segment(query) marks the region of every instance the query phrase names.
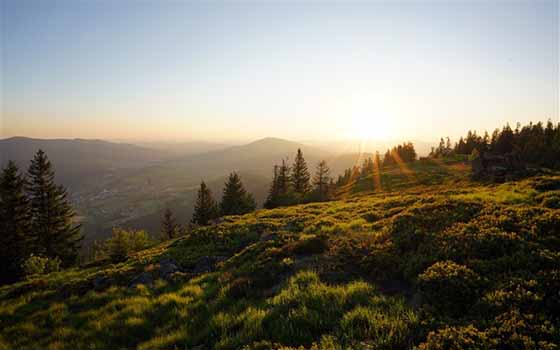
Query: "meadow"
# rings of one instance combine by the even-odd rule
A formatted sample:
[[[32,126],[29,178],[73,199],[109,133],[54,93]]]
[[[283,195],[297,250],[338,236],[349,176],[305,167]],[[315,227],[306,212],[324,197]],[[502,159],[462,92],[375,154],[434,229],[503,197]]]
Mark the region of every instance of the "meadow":
[[[560,342],[560,174],[546,174],[503,184],[471,182],[467,165],[460,161],[419,161],[402,168],[395,166],[341,188],[336,201],[262,210],[247,215],[226,217],[214,226],[198,228],[184,236],[131,255],[125,262],[116,264],[98,260],[82,267],[30,278],[0,289],[0,349],[365,349],[557,349]],[[173,261],[181,268],[168,276],[162,268],[165,261]],[[131,280],[141,274],[149,277],[149,283],[131,285]],[[216,262],[201,271],[201,260]]]

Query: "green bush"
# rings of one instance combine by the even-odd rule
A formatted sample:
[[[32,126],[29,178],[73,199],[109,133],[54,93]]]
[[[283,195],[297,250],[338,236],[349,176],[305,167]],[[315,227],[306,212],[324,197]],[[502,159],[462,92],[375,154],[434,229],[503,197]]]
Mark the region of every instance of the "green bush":
[[[52,272],[56,272],[60,271],[61,264],[61,260],[57,257],[53,258],[49,258],[44,256],[32,254],[28,259],[26,259],[22,265],[22,268],[26,276],[42,275],[47,274]]]
[[[426,342],[422,343],[418,348],[420,350],[487,350],[493,348],[493,342],[486,333],[479,330],[472,325],[464,327],[449,327],[447,326],[435,332],[430,332],[427,338]]]
[[[460,265],[452,261],[441,261],[434,264],[418,277],[418,288],[427,302],[440,312],[453,315],[457,315],[467,310],[478,297],[481,285],[481,281],[480,276],[464,265]]]
[[[119,228],[114,228],[112,232],[112,236],[101,244],[95,247],[96,251],[95,254],[97,258],[109,257],[114,262],[120,262],[126,260],[129,255],[146,248],[153,244],[153,242],[146,231],[142,230],[126,230]]]
[[[302,255],[306,255],[319,254],[324,252],[328,247],[328,240],[326,236],[322,235],[311,235],[305,234],[301,235],[299,239],[288,246],[288,250],[295,254]]]

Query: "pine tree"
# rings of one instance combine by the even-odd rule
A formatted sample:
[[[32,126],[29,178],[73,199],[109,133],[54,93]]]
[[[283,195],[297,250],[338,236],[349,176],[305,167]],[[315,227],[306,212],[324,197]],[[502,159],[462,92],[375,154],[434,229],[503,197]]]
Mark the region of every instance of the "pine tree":
[[[200,187],[194,209],[191,222],[194,224],[203,225],[209,225],[212,219],[216,219],[219,215],[219,210],[216,202],[214,199],[210,190],[207,186],[204,181],[202,181]]]
[[[326,161],[322,160],[317,166],[315,175],[313,181],[317,198],[320,201],[324,201],[330,199],[330,192],[331,188],[330,185],[331,181],[330,174],[330,170],[327,165]]]
[[[390,150],[387,150],[384,156],[383,162],[383,166],[392,165],[390,164],[395,164],[395,161]]]
[[[176,220],[172,212],[169,208],[166,208],[162,219],[161,228],[161,237],[164,239],[172,239],[178,236],[179,232],[179,228],[176,222]]]
[[[31,230],[33,238],[34,251],[50,258],[59,257],[65,267],[74,264],[77,259],[81,241],[83,237],[80,232],[80,225],[73,224],[75,214],[68,200],[65,188],[54,183],[54,170],[44,151],[39,150],[31,162],[28,172],[28,184],[26,189],[31,205]]]
[[[264,207],[269,209],[285,205],[289,205],[293,204],[297,202],[293,192],[291,188],[290,177],[290,169],[285,160],[282,160],[282,166],[274,165],[274,176],[269,193],[268,197],[264,204]]]
[[[278,172],[278,179],[277,177],[278,184],[278,188],[279,196],[281,197],[287,195],[290,189],[290,169],[285,160],[282,160],[282,165],[279,167]]]
[[[300,195],[306,195],[310,190],[310,176],[305,159],[304,158],[301,149],[298,149],[296,157],[294,163],[292,167],[291,182],[294,192]]]
[[[277,202],[278,197],[279,193],[278,186],[278,168],[279,168],[276,164],[274,167],[273,173],[273,177],[267,198],[265,201],[264,206],[265,208],[270,209],[274,208],[278,205]]]
[[[30,228],[29,224],[30,220],[30,212],[29,203],[25,193],[25,178],[19,173],[16,165],[13,161],[9,161],[7,165],[2,171],[0,178],[0,284],[15,282],[22,274],[21,265],[29,252],[26,244],[29,238]]]
[[[252,194],[248,193],[245,189],[237,173],[233,172],[229,176],[228,180],[225,184],[223,192],[222,200],[220,204],[221,215],[240,215],[256,210],[256,203]]]

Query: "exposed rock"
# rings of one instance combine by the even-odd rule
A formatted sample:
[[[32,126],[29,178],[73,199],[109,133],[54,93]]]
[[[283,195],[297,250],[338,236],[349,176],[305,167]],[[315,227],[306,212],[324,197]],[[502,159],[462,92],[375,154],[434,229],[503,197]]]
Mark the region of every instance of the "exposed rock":
[[[488,152],[483,152],[471,162],[473,176],[476,178],[486,177],[495,182],[501,182],[508,178],[515,178],[518,173],[524,173],[526,170],[526,164],[520,159],[519,155],[515,153],[499,154]]]
[[[172,275],[177,272],[180,272],[181,270],[176,262],[172,259],[166,258],[167,259],[162,259],[159,263],[159,272],[161,277],[166,280],[170,280]]]
[[[192,271],[193,273],[198,274],[204,273],[212,271],[215,267],[216,263],[216,258],[214,257],[206,256],[199,259],[196,264]]]
[[[262,242],[274,240],[278,237],[278,235],[274,233],[266,232],[268,233],[264,233],[260,236],[259,241]]]
[[[131,281],[129,285],[130,288],[135,288],[136,286],[141,284],[146,285],[152,285],[153,283],[153,278],[151,274],[147,272],[143,272],[138,275],[134,277]]]
[[[224,261],[228,259],[228,257],[226,256],[215,256],[214,259],[215,257],[216,264],[217,264]]]
[[[110,278],[106,276],[97,276],[93,281],[93,286],[94,290],[99,291],[105,290],[106,289],[111,285],[113,284],[113,280]]]
[[[411,298],[409,302],[412,308],[417,309],[422,305],[422,297],[420,293],[414,293]]]

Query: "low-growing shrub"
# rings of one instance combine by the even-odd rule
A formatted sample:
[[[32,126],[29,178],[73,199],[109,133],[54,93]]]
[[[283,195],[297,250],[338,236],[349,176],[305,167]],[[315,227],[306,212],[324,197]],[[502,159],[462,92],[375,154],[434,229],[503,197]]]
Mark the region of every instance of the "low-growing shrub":
[[[113,262],[120,262],[126,260],[130,254],[149,247],[153,242],[146,231],[142,230],[126,230],[119,228],[114,228],[111,237],[102,243],[95,246],[95,254],[98,259],[103,258],[108,256]]]
[[[447,326],[434,332],[430,332],[425,342],[419,345],[418,350],[485,350],[492,349],[494,344],[487,333],[479,330],[472,325],[464,327],[449,327]]]
[[[49,258],[44,256],[32,254],[28,259],[26,259],[22,265],[22,268],[26,276],[30,276],[47,274],[52,272],[56,272],[60,271],[61,264],[61,260],[57,257],[53,258]]]
[[[418,288],[426,300],[437,310],[445,314],[457,315],[467,310],[477,298],[481,285],[481,281],[480,276],[466,266],[458,264],[452,261],[440,261],[429,267],[425,272],[418,276]]]
[[[322,235],[302,235],[299,240],[292,243],[288,246],[288,250],[294,254],[301,255],[306,255],[319,254],[324,252],[328,247],[328,240],[326,236]]]

